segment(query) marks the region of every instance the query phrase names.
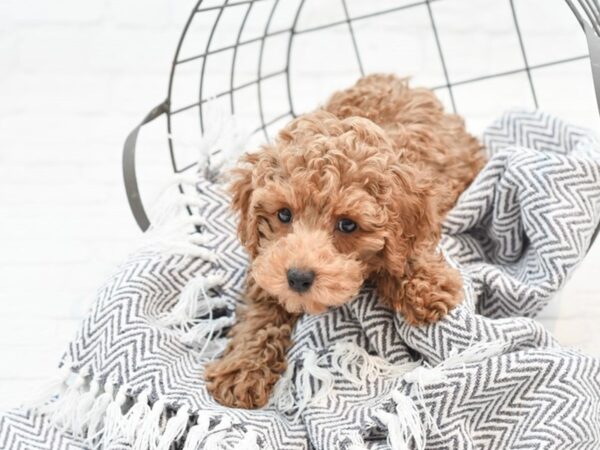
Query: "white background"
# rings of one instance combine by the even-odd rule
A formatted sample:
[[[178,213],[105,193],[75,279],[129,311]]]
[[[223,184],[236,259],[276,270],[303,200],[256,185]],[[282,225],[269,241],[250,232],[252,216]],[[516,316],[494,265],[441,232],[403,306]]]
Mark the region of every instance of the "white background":
[[[56,0],[0,0],[0,408],[9,406],[47,378],[86,311],[95,289],[141,236],[128,209],[121,178],[121,146],[127,134],[150,108],[165,98],[171,62],[181,29],[195,2],[188,0]],[[447,49],[447,64],[452,81],[486,73],[509,70],[522,62],[515,46],[504,42],[515,38],[499,20],[508,10],[496,10],[499,1],[480,0],[482,14],[464,14],[465,0],[454,0],[459,9],[443,5],[452,0],[443,0],[433,5]],[[416,75],[416,83],[437,84],[440,72],[435,46],[421,10],[406,15],[358,24],[356,32],[367,70],[393,70]],[[600,244],[595,246],[562,293],[543,314],[543,320],[564,345],[600,356]],[[583,36],[561,2],[546,0],[516,0],[521,4],[524,29],[532,54],[539,50],[554,59],[586,51]],[[542,106],[580,124],[598,128],[587,59],[537,73]],[[528,91],[512,85],[509,78],[463,87],[454,92],[460,110],[467,114],[470,128],[478,132],[501,108],[531,104]],[[328,66],[316,59],[317,71],[308,70],[316,46],[327,47],[327,41],[314,42],[308,37],[295,46],[295,88],[301,107],[309,107],[304,94],[322,97],[342,78],[356,78],[356,74],[327,57]],[[147,199],[169,175],[164,122],[160,122],[144,130],[139,165]],[[381,50],[393,32],[403,33],[403,45],[389,47],[395,54]],[[327,13],[319,9],[312,12],[309,0],[305,17],[327,21]],[[404,0],[379,0],[377,7],[395,6]],[[348,0],[351,13],[360,14],[361,2]],[[331,55],[339,55],[342,50],[336,44]],[[467,68],[477,64],[482,73]],[[447,90],[439,93],[448,102]]]

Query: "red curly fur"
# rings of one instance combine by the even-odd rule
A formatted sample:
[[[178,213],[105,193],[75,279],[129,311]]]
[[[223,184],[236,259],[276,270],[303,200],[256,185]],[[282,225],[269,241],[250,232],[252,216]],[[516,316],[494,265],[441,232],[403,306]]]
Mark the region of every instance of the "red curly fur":
[[[291,330],[300,312],[318,313],[348,301],[358,293],[365,280],[375,281],[382,302],[402,314],[409,324],[418,325],[435,322],[462,300],[462,286],[459,274],[436,252],[442,218],[485,163],[479,142],[466,132],[463,121],[459,116],[444,113],[442,105],[432,92],[426,89],[411,89],[406,81],[390,75],[372,75],[361,79],[351,88],[334,94],[323,108],[295,119],[281,131],[275,143],[243,157],[232,184],[233,206],[240,216],[238,235],[252,258],[247,291],[247,303],[231,333],[231,340],[222,358],[208,366],[206,372],[209,390],[220,403],[233,407],[256,408],[266,404],[273,386],[286,366],[285,354],[291,343]],[[307,292],[298,293],[289,288],[286,273],[293,266],[315,272],[315,280]],[[352,219],[358,226],[356,231],[347,234],[335,229],[339,218]],[[283,208],[288,208],[294,216],[290,223],[281,223],[276,214]]]

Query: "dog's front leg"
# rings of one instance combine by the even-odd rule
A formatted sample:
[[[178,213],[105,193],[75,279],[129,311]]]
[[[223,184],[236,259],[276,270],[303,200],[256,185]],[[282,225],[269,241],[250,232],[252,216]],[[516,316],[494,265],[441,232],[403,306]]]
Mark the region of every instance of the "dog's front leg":
[[[250,409],[266,405],[274,385],[287,367],[286,354],[291,344],[291,333],[298,315],[289,313],[273,298],[257,291],[256,287],[249,290],[249,303],[238,312],[237,322],[229,333],[230,341],[222,357],[208,365],[205,373],[208,390],[218,402],[226,406]]]
[[[462,281],[459,271],[449,266],[442,255],[437,253],[425,253],[408,261],[408,269],[403,277],[395,277],[387,274],[377,281],[378,290],[384,302],[403,315],[406,322],[412,325],[422,325],[436,322],[448,314],[450,310],[460,303],[463,297]]]

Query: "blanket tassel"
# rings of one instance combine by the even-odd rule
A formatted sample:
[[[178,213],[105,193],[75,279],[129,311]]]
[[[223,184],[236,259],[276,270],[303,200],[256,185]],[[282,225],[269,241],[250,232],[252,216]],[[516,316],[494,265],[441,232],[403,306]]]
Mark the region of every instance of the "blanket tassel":
[[[183,450],[197,450],[201,445],[203,441],[209,433],[210,421],[210,415],[203,413],[199,413],[196,421],[196,425],[192,426],[189,430],[184,445]]]
[[[180,407],[175,416],[171,417],[167,422],[163,434],[158,443],[157,450],[169,450],[173,444],[183,436],[187,428],[189,417],[189,408],[185,406]]]

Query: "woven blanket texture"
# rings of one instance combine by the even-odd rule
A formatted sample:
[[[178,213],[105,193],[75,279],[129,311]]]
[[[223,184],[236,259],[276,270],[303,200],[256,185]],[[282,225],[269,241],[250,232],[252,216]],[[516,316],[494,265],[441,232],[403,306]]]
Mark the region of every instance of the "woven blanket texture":
[[[226,332],[235,319],[235,307],[243,296],[248,259],[235,234],[236,223],[223,184],[207,170],[191,185],[185,183],[180,199],[194,214],[151,233],[168,241],[168,248],[147,247],[131,256],[98,291],[92,310],[63,357],[61,375],[35,407],[23,407],[0,414],[0,448],[5,449],[249,449],[513,449],[600,449],[600,360],[561,347],[534,318],[566,281],[586,254],[600,217],[600,142],[589,132],[540,111],[510,111],[489,126],[482,138],[490,160],[445,220],[440,250],[464,277],[465,301],[440,322],[422,327],[407,326],[402,317],[378,305],[376,293],[367,286],[351,303],[319,315],[303,316],[295,328],[288,370],[278,384],[270,405],[260,410],[228,409],[213,401],[203,382],[203,366],[224,348]],[[192,222],[195,233],[177,238],[179,231]]]

